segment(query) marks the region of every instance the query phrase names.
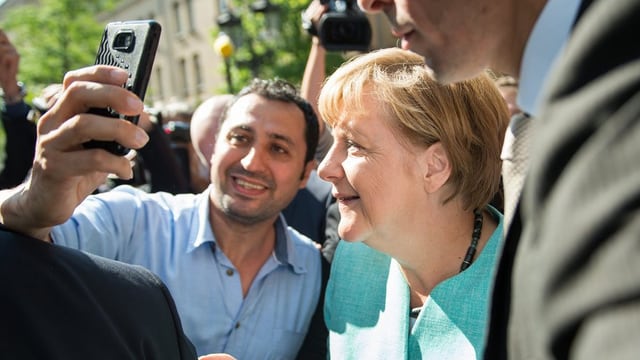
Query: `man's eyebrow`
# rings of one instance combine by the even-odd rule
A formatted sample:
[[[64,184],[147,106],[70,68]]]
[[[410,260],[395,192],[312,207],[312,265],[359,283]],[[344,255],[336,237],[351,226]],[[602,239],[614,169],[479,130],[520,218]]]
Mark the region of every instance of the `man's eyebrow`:
[[[270,137],[274,139],[283,141],[293,146],[295,143],[290,137],[285,135],[274,133],[269,135],[271,136]]]
[[[289,136],[277,133],[271,133],[270,132],[269,137],[276,140],[283,141],[291,145],[291,146],[295,146],[295,141],[290,137]],[[255,134],[255,129],[252,127],[248,125],[239,125],[230,129],[230,131],[236,130],[240,130],[248,132],[252,134]]]

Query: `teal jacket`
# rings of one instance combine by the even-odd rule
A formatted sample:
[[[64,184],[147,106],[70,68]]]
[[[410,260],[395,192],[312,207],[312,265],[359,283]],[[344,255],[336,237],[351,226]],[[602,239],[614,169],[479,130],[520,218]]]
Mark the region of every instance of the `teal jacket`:
[[[502,244],[502,216],[497,210],[490,208],[499,224],[477,259],[467,270],[439,284],[432,292],[416,321],[415,325],[410,329],[410,305],[409,288],[398,265],[394,260],[362,243],[352,243],[341,241],[335,253],[325,299],[325,320],[330,333],[329,340],[329,355],[335,359],[473,359],[481,357],[484,347],[493,277]]]

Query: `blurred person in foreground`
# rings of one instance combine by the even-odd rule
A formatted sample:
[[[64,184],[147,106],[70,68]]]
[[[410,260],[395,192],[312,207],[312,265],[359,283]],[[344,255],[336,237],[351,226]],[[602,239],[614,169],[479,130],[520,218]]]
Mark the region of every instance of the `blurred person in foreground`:
[[[195,350],[183,332],[179,317],[169,291],[157,276],[142,267],[129,265],[52,244],[14,232],[0,226],[0,283],[3,293],[0,297],[0,352],[2,359],[85,359],[98,357],[108,359],[164,359],[171,360],[196,358]]]
[[[319,168],[320,177],[331,182],[340,212],[338,231],[342,239],[335,253],[325,300],[325,320],[330,331],[329,348],[332,358],[424,359],[475,359],[483,352],[492,279],[502,238],[502,215],[488,204],[498,189],[501,163],[499,156],[502,139],[508,120],[507,108],[492,80],[485,75],[458,84],[440,85],[434,80],[422,57],[408,51],[392,48],[372,52],[349,61],[328,77],[319,97],[320,114],[332,128],[334,143]]]
[[[120,87],[128,75],[123,70],[105,66],[94,66],[70,72],[65,76],[63,92],[56,104],[39,120],[39,135],[32,174],[28,181],[15,189],[0,192],[0,218],[5,226],[34,237],[128,263],[142,265],[157,274],[166,284],[175,300],[185,332],[200,355],[224,352],[239,358],[294,358],[300,349],[318,300],[321,282],[319,251],[310,240],[289,227],[280,212],[304,184],[315,164],[313,160],[318,135],[317,120],[309,104],[298,96],[295,87],[282,81],[257,80],[241,91],[224,116],[212,159],[212,185],[204,193],[173,195],[162,193],[150,194],[124,185],[99,195],[88,196],[111,172],[126,179],[133,175],[129,160],[98,149],[87,149],[81,145],[89,139],[116,140],[124,146],[138,149],[149,139],[144,130],[125,120],[106,120],[86,112],[89,108],[110,106],[123,115],[137,115],[144,109],[139,99]]]
[[[568,359],[636,358],[638,353],[637,336],[640,332],[640,265],[637,248],[640,225],[640,120],[640,48],[633,46],[640,31],[640,0],[454,0],[450,1],[358,0],[359,6],[368,12],[385,12],[402,47],[421,54],[440,82],[449,83],[472,77],[487,68],[516,77],[519,83],[518,106],[531,117],[525,136],[513,126],[515,148],[523,148],[524,171],[515,176],[504,176],[505,190],[512,181],[518,194],[518,183],[524,183],[523,194],[513,212],[505,210],[505,218],[514,219],[508,229],[496,281],[486,359],[497,360],[509,358]]]

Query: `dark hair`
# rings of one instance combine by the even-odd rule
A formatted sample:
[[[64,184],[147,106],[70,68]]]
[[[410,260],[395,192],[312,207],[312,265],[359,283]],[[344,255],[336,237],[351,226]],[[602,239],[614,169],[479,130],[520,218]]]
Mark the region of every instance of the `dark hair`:
[[[271,100],[276,100],[288,103],[294,103],[303,113],[305,121],[305,139],[307,148],[305,158],[305,164],[314,159],[319,137],[319,126],[317,117],[310,103],[300,96],[298,90],[293,84],[281,79],[256,79],[252,80],[250,84],[241,89],[238,93],[226,106],[221,118],[221,124],[226,118],[228,110],[236,103],[238,99],[246,95],[253,94],[259,95]]]

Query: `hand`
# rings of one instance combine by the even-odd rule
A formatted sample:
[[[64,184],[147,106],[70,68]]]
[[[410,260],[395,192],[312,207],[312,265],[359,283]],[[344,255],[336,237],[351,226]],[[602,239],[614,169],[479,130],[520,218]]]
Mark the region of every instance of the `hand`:
[[[127,80],[127,72],[118,68],[106,66],[94,66],[66,73],[62,92],[57,102],[38,122],[38,136],[32,174],[25,184],[15,189],[0,193],[0,221],[8,227],[35,237],[48,240],[49,228],[68,220],[76,206],[105,181],[107,174],[112,173],[122,178],[132,178],[130,159],[114,155],[101,149],[87,149],[82,144],[89,140],[114,140],[129,148],[141,148],[148,140],[146,132],[129,121],[102,117],[87,113],[89,108],[104,108],[109,106],[123,115],[136,115],[143,111],[143,104],[135,95],[120,86]]]
[[[303,12],[302,17],[305,21],[310,21],[315,30],[314,35],[317,35],[318,25],[321,18],[323,14],[327,12],[329,8],[328,4],[323,4],[318,0],[313,0],[309,5],[305,11]],[[317,44],[317,36],[313,36],[314,44]]]
[[[44,113],[53,106],[61,94],[63,89],[62,84],[58,83],[53,83],[48,85],[41,91],[40,95],[32,100],[33,105],[39,110]]]
[[[216,353],[218,354],[210,354],[202,356],[199,357],[198,360],[236,360],[233,356],[226,354],[220,353]]]
[[[17,84],[17,77],[19,66],[19,61],[20,57],[16,49],[4,31],[0,29],[0,86],[3,90],[6,98],[13,98],[19,96],[20,92],[20,89]]]

